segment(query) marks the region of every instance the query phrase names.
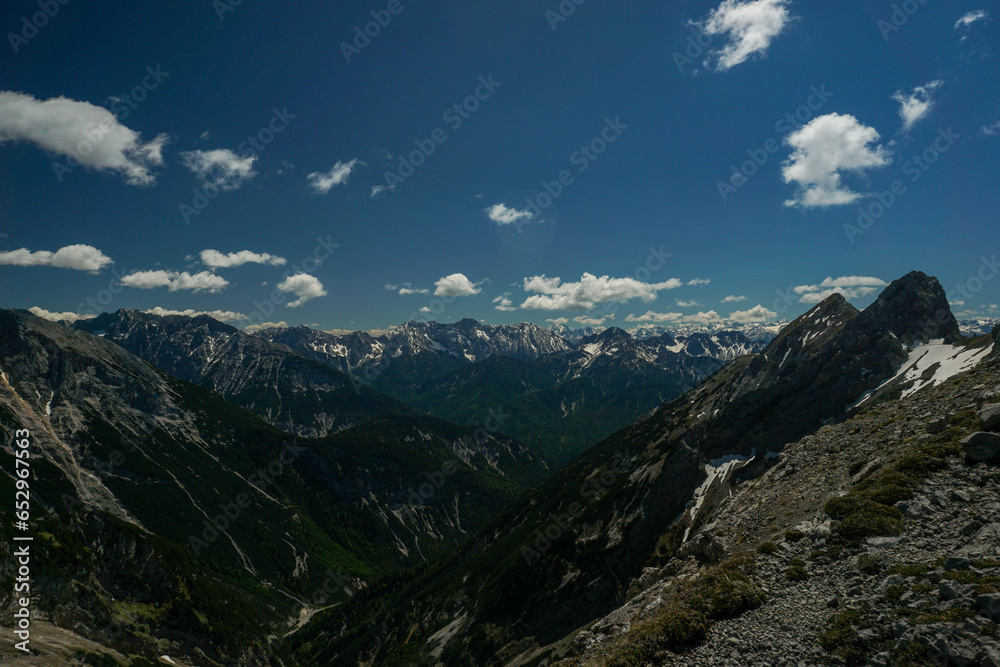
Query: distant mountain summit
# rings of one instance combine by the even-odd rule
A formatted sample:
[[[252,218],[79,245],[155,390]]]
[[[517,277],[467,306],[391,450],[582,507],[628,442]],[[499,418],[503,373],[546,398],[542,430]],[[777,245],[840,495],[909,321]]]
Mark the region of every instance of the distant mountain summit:
[[[159,316],[132,310],[120,310],[76,323],[76,328],[104,337],[149,363],[179,378],[208,388],[257,414],[276,427],[302,436],[320,437],[346,429],[380,415],[413,413],[411,409],[384,395],[374,392],[343,373],[299,354],[287,347],[244,332],[208,317]]]
[[[297,351],[345,372],[357,373],[371,367],[383,367],[395,358],[429,353],[468,362],[476,362],[494,356],[505,356],[521,360],[533,360],[551,353],[565,351],[571,347],[564,339],[541,327],[528,323],[512,325],[484,325],[472,319],[465,319],[453,324],[411,321],[380,336],[372,336],[361,331],[343,335],[331,334],[303,327],[287,329],[266,329],[257,333],[260,337],[286,345]]]

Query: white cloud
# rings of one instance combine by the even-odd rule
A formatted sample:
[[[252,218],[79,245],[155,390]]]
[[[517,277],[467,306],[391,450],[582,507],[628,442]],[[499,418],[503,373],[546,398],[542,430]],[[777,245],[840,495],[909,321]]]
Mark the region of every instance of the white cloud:
[[[26,266],[48,266],[96,273],[114,262],[98,249],[90,245],[76,244],[61,248],[54,252],[48,251],[30,251],[26,248],[9,251],[0,252],[0,265]]]
[[[506,207],[503,203],[497,203],[485,210],[488,216],[491,220],[499,225],[507,225],[512,224],[522,219],[532,220],[535,214],[527,210],[520,210]]]
[[[958,30],[965,29],[977,22],[982,20],[989,19],[990,13],[984,10],[975,10],[968,12],[959,18],[954,25],[954,29]]]
[[[1000,120],[999,120],[990,126],[985,126],[981,129],[985,135],[994,136],[1000,136]]]
[[[73,323],[82,320],[94,319],[98,316],[94,314],[80,314],[69,312],[53,312],[34,306],[27,310],[38,317],[51,321],[64,321],[69,323]]]
[[[204,187],[214,188],[225,191],[229,191],[237,189],[257,175],[254,166],[258,158],[252,155],[240,156],[228,149],[215,149],[208,151],[197,150],[186,152],[181,154],[184,165],[198,177]]]
[[[685,283],[689,286],[702,286],[709,285],[712,281],[709,279],[693,279]]]
[[[509,312],[517,310],[510,298],[511,294],[512,293],[508,292],[493,299],[492,303],[496,304],[495,309],[502,312]]]
[[[214,294],[219,292],[229,286],[229,282],[223,278],[207,271],[200,272],[195,274],[184,272],[161,270],[151,270],[147,271],[137,271],[122,277],[120,281],[122,285],[139,289],[151,289],[166,287],[171,291],[188,290],[197,293],[203,291]]]
[[[747,296],[737,295],[729,295],[722,300],[722,303],[739,303],[747,300]]]
[[[953,307],[958,307],[965,306],[967,302],[960,300],[954,300],[956,301],[949,300],[949,305]]]
[[[225,254],[215,250],[207,249],[200,252],[200,259],[207,266],[213,268],[227,268],[238,267],[244,264],[251,263],[263,264],[275,266],[281,266],[286,264],[286,259],[266,253],[256,253],[246,250]]]
[[[435,290],[434,295],[441,297],[465,297],[480,294],[482,281],[478,283],[472,283],[464,274],[456,273],[441,278],[435,282]]]
[[[394,192],[398,187],[394,184],[392,185],[377,185],[372,187],[370,197],[373,199],[378,197],[387,192]]]
[[[688,301],[677,299],[676,302],[677,306],[682,308],[693,307],[697,307],[701,305],[697,301],[693,300]]]
[[[729,319],[736,322],[743,323],[757,323],[766,321],[777,317],[778,313],[770,310],[760,305],[758,305],[746,311],[737,311],[730,314]]]
[[[279,283],[276,287],[280,291],[293,294],[298,297],[295,301],[288,303],[286,307],[293,308],[299,307],[311,300],[317,298],[328,295],[323,285],[316,277],[305,273],[301,273],[289,277]]]
[[[362,163],[357,158],[345,163],[338,161],[328,172],[313,172],[307,175],[307,180],[310,186],[316,193],[325,194],[329,192],[332,188],[348,182],[356,167]],[[373,196],[375,195],[373,188]]]
[[[909,94],[904,94],[901,90],[893,94],[892,99],[900,103],[900,116],[903,121],[903,131],[909,131],[913,125],[929,113],[934,104],[933,94],[944,82],[940,80],[935,80],[924,85],[915,87]]]
[[[561,318],[546,319],[546,321],[556,325],[564,325],[568,324],[569,320],[564,317],[559,317]]]
[[[121,124],[109,110],[86,102],[72,100],[62,97],[40,100],[24,93],[0,91],[0,141],[28,141],[46,151],[70,158],[86,167],[100,171],[110,171],[120,173],[130,185],[142,186],[151,185],[156,181],[151,168],[163,165],[162,149],[167,140],[167,134],[162,134],[145,143],[140,134]]]
[[[694,315],[685,315],[682,321],[686,323],[691,323],[700,324],[706,326],[714,326],[722,324],[723,320],[716,311],[712,310],[707,312],[700,312]]]
[[[597,317],[592,317],[584,315],[578,316],[573,318],[573,322],[587,326],[600,326],[608,319],[614,319],[614,315],[614,314]]]
[[[880,138],[876,129],[861,124],[854,116],[832,113],[815,118],[803,127],[787,136],[784,142],[795,150],[784,164],[783,175],[785,183],[796,183],[800,190],[795,199],[784,202],[786,206],[800,205],[806,207],[817,207],[849,204],[862,196],[842,186],[840,172],[861,172],[865,169],[884,166],[891,162],[891,157],[882,146],[870,146]]]
[[[404,283],[400,285],[385,284],[385,289],[388,291],[397,291],[400,295],[425,294],[429,294],[431,290],[423,288],[414,288],[411,283]]]
[[[633,323],[640,323],[651,322],[655,323],[674,322],[682,320],[684,316],[682,313],[657,313],[653,311],[648,311],[640,316],[632,315],[626,316],[626,322]]]
[[[723,48],[713,51],[711,55],[716,71],[725,71],[742,63],[755,54],[763,55],[774,38],[781,34],[791,18],[788,9],[789,0],[725,0],[716,9],[712,10],[703,22],[695,24],[708,36],[727,35],[728,42]]]
[[[235,322],[244,321],[248,319],[246,315],[237,312],[217,310],[207,311],[197,311],[192,309],[178,310],[165,309],[159,306],[143,311],[146,313],[161,316],[175,316],[196,317],[206,315],[221,322]]]
[[[542,275],[524,279],[523,288],[527,291],[537,293],[529,298],[520,306],[526,310],[593,310],[597,304],[613,301],[625,301],[638,298],[646,302],[654,301],[658,292],[665,289],[674,289],[683,285],[682,281],[675,279],[653,284],[642,282],[633,278],[611,278],[607,275],[599,277],[585,272],[580,281],[563,283],[559,277],[552,278]]]
[[[247,333],[254,333],[265,329],[276,328],[290,328],[290,325],[283,321],[279,322],[265,322],[261,324],[252,324],[245,327],[243,331]]]
[[[855,299],[869,296],[888,284],[884,281],[875,277],[855,276],[843,276],[835,279],[829,276],[817,285],[801,285],[793,288],[794,293],[801,295],[799,301],[803,303],[819,303],[834,294],[841,294],[846,299]]]

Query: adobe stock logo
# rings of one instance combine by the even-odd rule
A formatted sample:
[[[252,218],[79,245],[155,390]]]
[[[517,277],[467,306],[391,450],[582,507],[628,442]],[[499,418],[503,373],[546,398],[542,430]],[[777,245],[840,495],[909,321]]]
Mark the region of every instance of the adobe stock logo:
[[[59,13],[61,6],[68,4],[71,0],[39,0],[38,5],[41,11],[35,12],[30,18],[26,15],[22,17],[20,33],[8,32],[7,37],[15,54],[17,54],[22,46],[28,44],[49,22],[53,18]]]

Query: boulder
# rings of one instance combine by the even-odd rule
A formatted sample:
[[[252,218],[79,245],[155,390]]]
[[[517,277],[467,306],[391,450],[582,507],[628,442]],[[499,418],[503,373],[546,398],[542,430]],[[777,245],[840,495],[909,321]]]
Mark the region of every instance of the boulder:
[[[989,403],[980,408],[979,413],[980,424],[983,431],[992,431],[990,432],[1000,431],[1000,403]]]
[[[984,432],[977,432],[961,440],[960,442],[968,458],[974,461],[987,461],[996,458],[1000,455],[1000,434]]]

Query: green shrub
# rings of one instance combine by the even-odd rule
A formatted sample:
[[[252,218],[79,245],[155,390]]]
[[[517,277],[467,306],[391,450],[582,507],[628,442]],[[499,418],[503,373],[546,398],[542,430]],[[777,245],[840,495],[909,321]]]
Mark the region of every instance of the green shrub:
[[[785,531],[785,538],[790,542],[797,542],[804,538],[805,534],[801,531],[794,529],[790,529]]]
[[[803,581],[808,578],[808,574],[805,568],[805,563],[800,559],[793,559],[789,562],[789,566],[785,571],[786,578],[791,581]]]
[[[868,537],[897,535],[901,532],[903,515],[899,509],[868,500],[861,500],[856,506],[855,510],[843,518],[836,530],[838,536],[850,542],[858,542]]]
[[[708,622],[705,616],[699,612],[685,607],[678,607],[669,609],[653,618],[641,628],[636,637],[639,641],[650,642],[654,647],[675,649],[687,646],[693,646],[704,640],[708,631]]]
[[[773,555],[779,551],[779,546],[775,542],[771,541],[765,541],[758,545],[756,550],[758,554],[769,555]]]

